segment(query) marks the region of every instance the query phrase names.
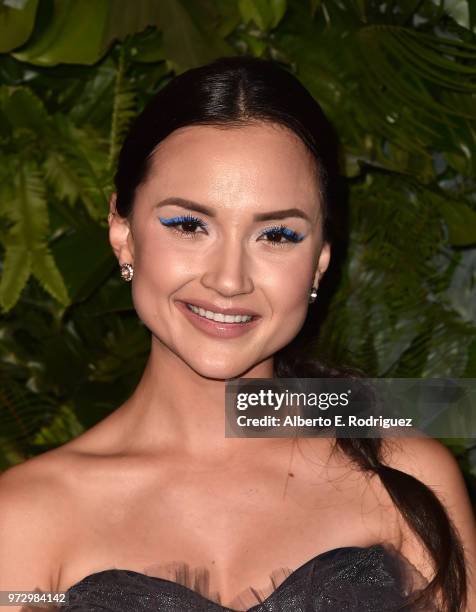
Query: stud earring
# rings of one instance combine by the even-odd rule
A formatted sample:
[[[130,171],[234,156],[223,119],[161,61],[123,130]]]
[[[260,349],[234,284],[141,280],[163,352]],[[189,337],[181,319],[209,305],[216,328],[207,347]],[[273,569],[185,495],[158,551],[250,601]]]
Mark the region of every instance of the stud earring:
[[[313,286],[310,292],[309,297],[309,303],[313,303],[316,300],[317,296],[318,286]]]
[[[129,263],[125,263],[120,266],[120,270],[121,276],[125,281],[131,281],[134,273],[133,266]]]

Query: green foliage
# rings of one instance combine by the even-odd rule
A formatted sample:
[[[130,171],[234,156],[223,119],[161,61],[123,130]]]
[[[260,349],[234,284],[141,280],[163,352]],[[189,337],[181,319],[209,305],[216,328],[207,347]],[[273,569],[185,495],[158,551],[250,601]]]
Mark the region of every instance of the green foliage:
[[[8,233],[4,242],[5,250],[4,272],[0,284],[0,292],[3,307],[7,310],[16,302],[30,273],[34,274],[48,292],[61,303],[68,303],[68,298],[63,279],[54,262],[48,244],[49,227],[44,182],[37,166],[32,162],[24,160],[19,156],[17,165],[12,165],[13,179],[10,193],[14,198],[4,200],[4,210],[13,224]]]
[[[120,51],[117,73],[114,91],[112,117],[110,135],[108,165],[109,170],[112,171],[115,166],[120,149],[121,144],[126,135],[129,124],[135,114],[136,96],[135,91],[132,85],[125,75],[125,53],[126,49],[124,45]]]
[[[124,400],[137,383],[148,355],[149,335],[132,308],[129,286],[121,281],[107,235],[108,202],[117,155],[133,116],[173,75],[222,55],[249,53],[273,59],[295,73],[317,99],[338,130],[342,143],[342,168],[350,187],[349,225],[350,242],[338,289],[333,295],[314,350],[336,361],[358,365],[371,376],[476,377],[476,263],[475,132],[476,49],[474,5],[468,1],[386,2],[375,0],[227,0],[101,1],[96,2],[3,0],[0,4],[0,138],[3,156],[0,168],[0,307],[0,360],[0,468],[58,445],[101,419]],[[444,440],[455,452],[471,486],[476,475],[476,455],[471,440]]]
[[[20,0],[20,2],[9,2],[3,1],[0,5],[0,53],[6,52],[19,46],[28,40],[31,34],[35,22],[35,18],[38,4],[38,0]]]

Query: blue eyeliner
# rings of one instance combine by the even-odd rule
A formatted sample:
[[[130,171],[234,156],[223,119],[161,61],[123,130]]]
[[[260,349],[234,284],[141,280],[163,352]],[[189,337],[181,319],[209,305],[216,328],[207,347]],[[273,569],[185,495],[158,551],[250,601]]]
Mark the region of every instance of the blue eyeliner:
[[[266,236],[274,234],[280,235],[286,238],[288,243],[297,243],[302,241],[305,237],[305,235],[299,233],[283,225],[267,228],[262,234],[262,236]],[[191,215],[183,215],[167,219],[168,218],[159,217],[160,222],[164,225],[173,228],[184,223],[193,223],[202,229],[207,228],[207,223],[198,218]],[[184,234],[195,235],[195,232],[191,232],[180,230],[175,230]],[[284,242],[280,243],[274,243],[282,245],[287,244]]]
[[[278,226],[271,228],[267,229],[264,233],[264,235],[275,233],[279,233],[283,234],[287,238],[288,238],[293,242],[299,242],[304,239],[304,235],[296,232],[286,227],[281,225],[282,226]]]
[[[159,220],[165,225],[170,225],[185,222],[194,222],[201,226],[201,227],[205,227],[206,225],[204,222],[197,218],[190,215],[186,215],[182,216],[175,217],[168,219],[160,217],[159,216]]]

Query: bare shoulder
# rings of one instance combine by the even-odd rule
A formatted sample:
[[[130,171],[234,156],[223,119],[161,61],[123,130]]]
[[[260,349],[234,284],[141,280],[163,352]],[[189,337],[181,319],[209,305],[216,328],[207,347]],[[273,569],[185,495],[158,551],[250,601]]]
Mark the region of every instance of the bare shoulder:
[[[55,566],[59,549],[68,526],[68,498],[64,474],[65,465],[63,452],[49,452],[10,468],[0,474],[0,590],[51,590],[55,580]],[[13,606],[12,611],[21,609]]]
[[[384,462],[391,467],[399,470],[416,478],[429,487],[442,503],[455,527],[463,546],[467,568],[469,584],[469,605],[468,610],[476,610],[476,521],[464,479],[456,458],[446,446],[437,440],[427,437],[403,438],[392,438],[386,446]],[[418,550],[418,545],[414,539],[408,550]],[[420,568],[428,576],[428,567],[421,563]],[[407,530],[409,540],[415,537]],[[411,561],[418,567],[418,563],[415,558]]]
[[[456,459],[453,454],[444,444],[432,438],[425,437],[405,438],[392,438],[390,444],[386,445],[385,462],[389,466],[411,475],[430,487],[442,502],[449,514],[456,513],[465,528],[466,535],[471,536],[468,540],[475,539],[475,520],[466,485],[460,468]]]

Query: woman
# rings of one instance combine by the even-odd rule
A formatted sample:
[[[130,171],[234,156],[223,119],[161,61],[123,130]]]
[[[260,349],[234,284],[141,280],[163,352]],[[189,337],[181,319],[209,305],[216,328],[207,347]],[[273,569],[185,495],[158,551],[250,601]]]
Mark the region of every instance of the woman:
[[[157,94],[135,123],[121,151],[109,213],[110,241],[125,281],[130,281],[136,314],[151,332],[151,354],[142,377],[132,396],[102,422],[69,443],[7,471],[0,479],[1,522],[0,589],[66,591],[70,599],[64,610],[210,610],[297,611],[476,610],[473,569],[476,553],[474,519],[462,477],[454,459],[441,443],[425,438],[401,438],[390,444],[379,439],[279,438],[224,438],[224,381],[234,378],[311,377],[342,375],[306,358],[302,343],[305,318],[331,258],[331,230],[339,192],[336,138],[321,109],[295,77],[271,62],[246,56],[221,59],[178,76]],[[246,318],[223,320],[222,313]]]

